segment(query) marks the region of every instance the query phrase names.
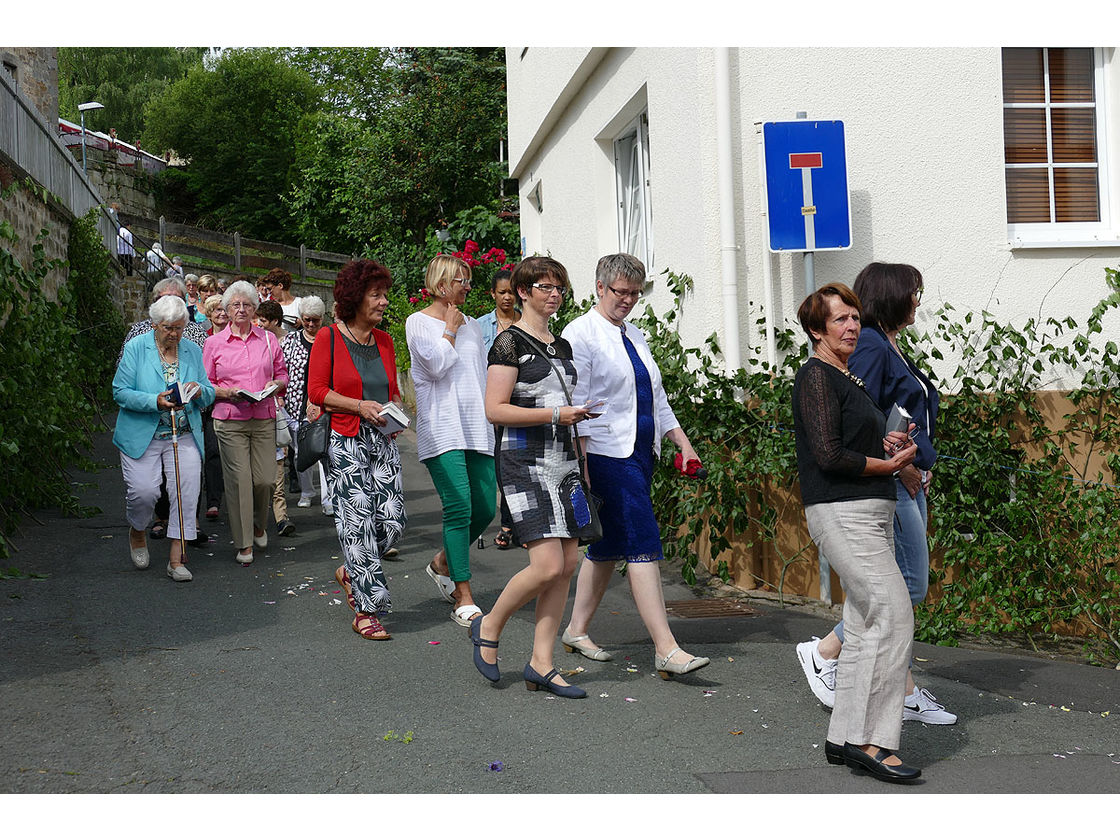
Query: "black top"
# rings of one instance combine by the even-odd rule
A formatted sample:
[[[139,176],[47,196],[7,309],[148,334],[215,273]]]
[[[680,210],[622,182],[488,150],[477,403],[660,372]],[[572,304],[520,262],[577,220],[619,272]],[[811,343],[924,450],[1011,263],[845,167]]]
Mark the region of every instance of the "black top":
[[[870,498],[895,499],[895,488],[891,476],[862,476],[868,458],[882,459],[886,417],[863,388],[835,367],[815,358],[810,358],[797,374],[793,389],[793,415],[800,487],[803,505]]]

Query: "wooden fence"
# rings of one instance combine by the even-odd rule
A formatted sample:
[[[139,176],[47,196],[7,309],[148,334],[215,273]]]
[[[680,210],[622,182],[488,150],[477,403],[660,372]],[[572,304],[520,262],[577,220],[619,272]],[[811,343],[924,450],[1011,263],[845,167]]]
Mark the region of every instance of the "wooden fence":
[[[295,246],[246,238],[236,232],[229,234],[166,221],[163,217],[157,220],[121,213],[121,221],[133,232],[138,272],[143,270],[144,254],[153,242],[158,242],[168,258],[181,256],[185,273],[222,275],[244,274],[253,277],[265,274],[273,268],[281,268],[292,274],[293,280],[304,285],[324,285],[333,282],[341,265],[356,257],[350,255],[309,249],[303,245]]]

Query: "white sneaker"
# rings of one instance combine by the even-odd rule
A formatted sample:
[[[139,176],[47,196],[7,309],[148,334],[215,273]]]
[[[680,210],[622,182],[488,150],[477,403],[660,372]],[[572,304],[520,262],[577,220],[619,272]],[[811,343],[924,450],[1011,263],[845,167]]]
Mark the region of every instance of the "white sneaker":
[[[814,636],[812,641],[800,643],[796,646],[797,656],[810,687],[817,699],[826,707],[833,708],[835,700],[835,684],[837,659],[826,659],[820,656],[819,651],[820,638]]]
[[[326,516],[333,516],[334,514],[333,505],[325,502],[322,506],[322,513]]]
[[[929,690],[917,688],[904,699],[903,716],[903,721],[918,721],[933,725],[950,725],[957,723],[957,716],[946,711],[943,705],[939,704]]]
[[[296,505],[300,508],[309,508],[312,506],[312,502],[311,497],[301,496]]]

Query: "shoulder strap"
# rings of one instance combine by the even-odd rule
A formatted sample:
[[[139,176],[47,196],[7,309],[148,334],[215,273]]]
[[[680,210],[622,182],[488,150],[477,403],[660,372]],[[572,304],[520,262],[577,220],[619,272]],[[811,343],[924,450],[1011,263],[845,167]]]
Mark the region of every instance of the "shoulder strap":
[[[517,329],[543,357],[556,375],[560,382],[568,404],[572,404],[571,395],[563,376],[557,366],[553,364],[552,360],[541,343],[523,329]],[[573,440],[577,453],[581,476],[584,472],[585,457],[578,433],[578,423],[574,423],[573,428]],[[511,328],[518,326],[514,324]]]

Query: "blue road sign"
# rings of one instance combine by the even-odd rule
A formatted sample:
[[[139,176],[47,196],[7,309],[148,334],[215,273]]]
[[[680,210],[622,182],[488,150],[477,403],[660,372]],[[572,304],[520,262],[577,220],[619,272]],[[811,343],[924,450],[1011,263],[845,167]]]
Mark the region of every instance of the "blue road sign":
[[[769,233],[769,247],[772,252],[813,251],[845,249],[851,247],[851,227],[843,122],[799,120],[788,122],[768,122],[763,124],[763,139]]]

